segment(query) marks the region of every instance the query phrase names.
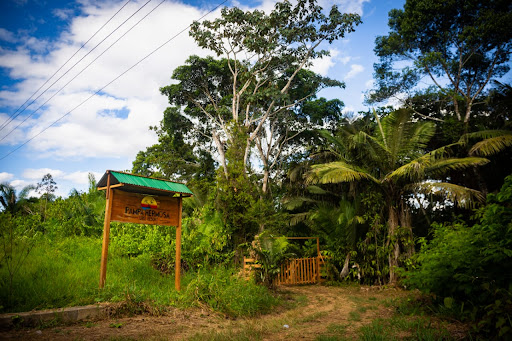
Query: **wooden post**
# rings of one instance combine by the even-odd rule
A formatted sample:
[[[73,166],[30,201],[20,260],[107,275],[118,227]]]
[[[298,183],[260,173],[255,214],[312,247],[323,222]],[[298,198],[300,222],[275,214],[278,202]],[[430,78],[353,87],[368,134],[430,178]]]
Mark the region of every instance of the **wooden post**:
[[[101,260],[99,289],[105,288],[104,287],[106,279],[107,264],[108,256],[108,251],[109,237],[110,227],[111,213],[113,197],[113,191],[110,186],[110,177],[112,176],[108,172],[107,179],[106,200],[105,217],[104,222],[103,239]]]
[[[180,273],[181,263],[181,238],[182,216],[182,197],[181,194],[179,198],[178,211],[178,225],[176,231],[176,248],[175,271],[175,289],[178,291],[182,290],[181,289]]]
[[[317,283],[320,283],[321,276],[320,271],[320,250],[319,237],[317,237],[317,259],[316,259]]]

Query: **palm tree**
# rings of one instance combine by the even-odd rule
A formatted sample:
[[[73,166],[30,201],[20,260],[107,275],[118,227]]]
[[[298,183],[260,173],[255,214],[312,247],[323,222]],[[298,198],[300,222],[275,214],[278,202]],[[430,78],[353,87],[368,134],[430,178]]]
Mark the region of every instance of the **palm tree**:
[[[0,203],[3,207],[5,211],[10,213],[14,215],[16,213],[21,209],[26,207],[25,205],[27,201],[27,196],[30,191],[35,189],[35,186],[31,185],[24,187],[17,196],[15,188],[11,185],[6,183],[0,183]]]
[[[407,202],[411,194],[416,192],[442,194],[445,198],[462,207],[472,206],[476,201],[483,201],[484,197],[480,192],[466,187],[440,181],[447,172],[461,170],[488,163],[488,159],[477,157],[454,158],[449,156],[449,145],[426,153],[425,148],[434,134],[435,126],[430,122],[412,122],[409,110],[396,110],[381,120],[376,114],[377,127],[371,135],[361,131],[351,132],[344,129],[342,135],[336,137],[325,133],[323,135],[336,147],[334,151],[338,157],[338,161],[314,165],[307,177],[308,183],[334,183],[347,182],[351,183],[370,182],[383,193],[385,199],[382,205],[387,214],[388,242],[393,248],[389,258],[390,283],[396,282],[396,270],[401,252],[399,237],[399,229],[410,237],[408,243],[402,243],[402,247],[410,256],[414,251],[414,246],[411,241],[412,233],[410,210]]]

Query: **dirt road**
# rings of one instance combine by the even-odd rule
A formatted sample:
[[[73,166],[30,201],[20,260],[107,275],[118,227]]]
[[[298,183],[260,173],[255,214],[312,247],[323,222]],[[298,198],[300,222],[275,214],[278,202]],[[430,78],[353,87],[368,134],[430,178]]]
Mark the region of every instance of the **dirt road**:
[[[285,288],[290,298],[286,308],[280,308],[271,314],[250,318],[229,319],[219,314],[201,308],[187,309],[175,309],[162,316],[150,316],[140,315],[133,317],[114,318],[95,321],[83,321],[77,324],[40,329],[20,330],[1,334],[0,338],[8,340],[188,340],[294,340],[299,339],[308,340],[336,338],[357,339],[362,326],[367,325],[377,318],[384,318],[392,316],[396,310],[389,302],[411,294],[397,289],[383,289],[367,287],[331,287],[312,285]]]

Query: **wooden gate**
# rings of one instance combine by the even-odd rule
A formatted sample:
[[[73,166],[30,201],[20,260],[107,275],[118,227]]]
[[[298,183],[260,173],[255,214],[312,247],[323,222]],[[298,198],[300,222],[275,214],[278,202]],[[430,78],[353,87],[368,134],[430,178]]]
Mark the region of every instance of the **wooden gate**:
[[[276,285],[285,285],[308,284],[320,282],[320,257],[313,257],[311,258],[306,258],[290,259],[281,265],[281,270],[276,279]]]
[[[309,284],[317,283],[325,281],[327,276],[326,263],[325,258],[321,255],[320,250],[319,237],[286,237],[289,239],[316,239],[317,249],[317,257],[288,259],[281,267],[280,272],[275,280],[275,285],[286,285]],[[257,260],[253,258],[244,258],[244,266],[242,270],[243,275],[246,280],[249,280],[257,269],[261,268],[261,264],[258,264]]]
[[[326,265],[324,257],[319,256],[317,257],[292,259],[288,259],[281,267],[280,272],[275,280],[275,285],[285,285],[312,284],[322,282],[326,280]],[[243,277],[247,280],[254,276],[255,271],[261,268],[261,264],[258,264],[256,260],[251,258],[244,258]]]

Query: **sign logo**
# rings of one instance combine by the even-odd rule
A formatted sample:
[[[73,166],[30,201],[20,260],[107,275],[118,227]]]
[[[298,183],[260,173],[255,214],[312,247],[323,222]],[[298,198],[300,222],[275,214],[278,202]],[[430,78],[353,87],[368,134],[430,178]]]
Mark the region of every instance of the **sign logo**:
[[[152,197],[150,196],[146,196],[142,199],[141,204],[141,208],[144,210],[153,209],[157,209],[158,207],[157,201]]]

